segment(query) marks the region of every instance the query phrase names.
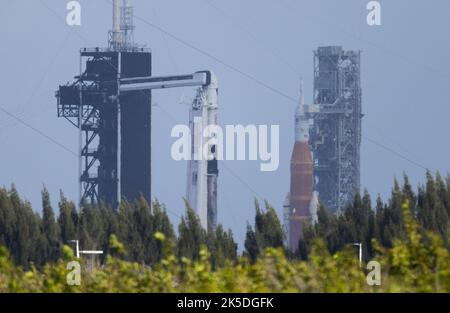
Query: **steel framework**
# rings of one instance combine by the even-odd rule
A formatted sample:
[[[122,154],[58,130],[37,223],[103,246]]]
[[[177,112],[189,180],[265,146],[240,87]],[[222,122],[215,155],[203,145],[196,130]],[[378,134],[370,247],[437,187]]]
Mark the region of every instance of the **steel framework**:
[[[61,86],[56,93],[57,100],[58,116],[66,118],[79,130],[79,196],[80,205],[85,201],[93,203],[103,202],[114,207],[124,198],[132,201],[142,196],[151,203],[151,92],[141,90],[120,95],[120,79],[151,76],[151,52],[134,43],[133,34],[135,27],[133,21],[133,10],[129,0],[113,0],[113,26],[109,34],[108,48],[85,48],[80,51],[80,72],[73,83]]]
[[[362,117],[361,108],[360,57],[360,51],[344,51],[340,46],[332,46],[328,47],[319,47],[314,53],[314,103],[319,105],[320,110],[314,117],[314,123],[311,133],[311,140],[313,156],[314,174],[314,190],[318,191],[320,202],[332,211],[339,211],[352,201],[356,191],[360,188],[360,163],[361,121]]]
[[[99,51],[90,52],[84,48],[80,53],[80,75],[75,77],[75,82],[64,86],[60,86],[56,93],[58,117],[66,118],[72,124],[79,129],[79,163],[80,203],[87,200],[92,203],[98,203],[102,201],[112,204],[117,203],[117,184],[118,180],[117,165],[117,109],[118,105],[116,73],[117,69],[117,53],[107,53]],[[108,69],[100,75],[100,71],[92,70],[97,67],[102,67]],[[82,70],[83,61],[87,57],[86,70]]]

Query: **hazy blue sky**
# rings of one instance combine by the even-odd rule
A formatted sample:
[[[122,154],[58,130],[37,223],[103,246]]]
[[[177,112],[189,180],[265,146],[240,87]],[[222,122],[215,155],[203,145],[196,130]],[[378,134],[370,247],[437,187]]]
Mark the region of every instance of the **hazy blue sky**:
[[[297,98],[300,74],[304,77],[307,103],[312,99],[313,50],[322,45],[341,45],[346,49],[362,49],[363,135],[377,141],[425,167],[447,173],[449,169],[450,151],[449,137],[450,133],[450,45],[448,36],[450,4],[448,0],[420,1],[382,1],[382,27],[369,27],[366,23],[366,0],[151,0],[133,0],[135,14],[292,97]],[[56,103],[54,92],[59,84],[72,80],[78,69],[78,52],[80,47],[105,46],[111,22],[110,0],[82,0],[82,26],[71,28],[65,24],[65,0],[2,1],[0,12],[0,106],[19,116],[29,124],[75,151],[77,147],[77,130],[64,120],[56,118]],[[218,77],[220,85],[220,124],[280,124],[280,169],[275,172],[259,172],[259,161],[226,161],[226,167],[220,164],[219,199],[219,221],[233,230],[242,249],[246,221],[253,222],[255,197],[268,199],[281,214],[281,206],[289,187],[289,161],[294,138],[293,123],[295,104],[147,25],[136,19],[136,41],[153,50],[153,71],[155,75],[184,73],[211,68]],[[35,132],[15,121],[0,111],[0,185],[8,186],[14,182],[22,196],[31,201],[37,211],[41,210],[40,193],[44,183],[50,191],[56,208],[59,188],[72,200],[77,196],[77,158]],[[184,209],[182,202],[186,181],[186,163],[172,161],[169,148],[173,142],[170,132],[175,123],[188,123],[188,106],[179,99],[193,97],[194,89],[154,91],[154,102],[159,105],[153,111],[153,195],[166,204],[173,222],[177,224]],[[375,197],[378,192],[386,199],[395,176],[401,178],[403,171],[407,172],[415,186],[424,181],[424,170],[364,139],[362,145],[362,185]]]

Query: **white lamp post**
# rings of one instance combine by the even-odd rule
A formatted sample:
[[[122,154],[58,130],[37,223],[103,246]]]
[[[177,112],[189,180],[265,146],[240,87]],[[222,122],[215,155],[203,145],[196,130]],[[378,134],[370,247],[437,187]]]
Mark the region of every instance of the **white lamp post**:
[[[76,257],[79,258],[81,254],[94,255],[104,254],[102,250],[79,250],[79,240],[70,240],[70,242],[74,242],[76,245]]]
[[[358,246],[359,248],[359,264],[361,268],[362,264],[362,243],[355,243],[351,244],[354,246]]]

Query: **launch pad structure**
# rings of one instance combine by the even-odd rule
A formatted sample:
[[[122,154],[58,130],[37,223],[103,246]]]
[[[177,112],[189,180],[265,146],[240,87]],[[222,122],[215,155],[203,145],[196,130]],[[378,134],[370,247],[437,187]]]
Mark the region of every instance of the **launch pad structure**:
[[[128,199],[136,199],[142,194],[149,202],[151,198],[151,183],[150,174],[151,154],[151,131],[150,127],[151,115],[151,93],[147,91],[120,95],[118,77],[151,76],[151,53],[143,49],[139,51],[117,51],[110,49],[84,49],[80,50],[80,75],[75,77],[76,81],[70,85],[60,86],[56,94],[58,102],[58,117],[64,117],[79,129],[79,157],[80,203],[87,201],[91,203],[97,203],[102,202],[116,206],[123,195]]]
[[[320,202],[333,213],[344,209],[347,204],[352,201],[356,192],[360,187],[360,158],[362,110],[361,106],[360,51],[345,51],[339,46],[330,46],[328,47],[319,47],[314,53],[314,103],[320,107],[319,112],[315,114],[314,121],[311,131],[311,141],[313,157],[314,190],[318,192]]]
[[[189,112],[191,133],[197,143],[209,140],[203,135],[203,129],[210,125],[217,125],[218,99],[218,86],[217,79],[211,71],[203,71],[185,75],[152,77],[152,56],[150,51],[135,44],[133,40],[133,9],[127,0],[113,0],[113,28],[109,33],[108,48],[83,48],[80,52],[80,74],[75,77],[75,82],[60,86],[56,93],[58,117],[64,117],[79,130],[79,203],[106,204],[116,209],[123,197],[132,202],[142,196],[151,204],[151,98],[153,89],[160,89],[192,86],[197,88],[197,95]],[[187,191],[187,200],[199,216],[201,224],[205,229],[214,228],[217,223],[217,187],[218,169],[215,146],[210,146],[212,158],[199,160],[191,158],[188,164]],[[201,129],[195,129],[193,118],[202,118]],[[196,147],[192,147],[192,154],[196,153]]]

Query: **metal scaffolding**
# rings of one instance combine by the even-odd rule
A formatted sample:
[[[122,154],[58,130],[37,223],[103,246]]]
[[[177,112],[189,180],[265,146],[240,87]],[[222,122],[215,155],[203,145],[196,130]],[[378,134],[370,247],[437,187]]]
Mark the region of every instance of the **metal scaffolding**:
[[[314,190],[319,192],[320,202],[333,212],[343,209],[354,197],[355,193],[360,187],[360,155],[361,133],[361,94],[360,71],[360,51],[344,51],[340,46],[331,46],[329,47],[319,47],[314,53],[314,103],[319,105],[320,109],[314,118],[314,125],[311,131],[311,141],[313,153],[314,177]]]
[[[79,163],[80,203],[87,201],[95,203],[102,201],[113,204],[117,204],[117,185],[118,181],[117,164],[117,134],[118,130],[117,111],[117,84],[116,79],[117,53],[103,53],[99,50],[91,52],[84,48],[80,53],[80,75],[76,77],[75,82],[64,86],[60,86],[56,94],[57,99],[58,117],[64,117],[79,129]],[[82,71],[82,65],[87,57],[86,69]]]

